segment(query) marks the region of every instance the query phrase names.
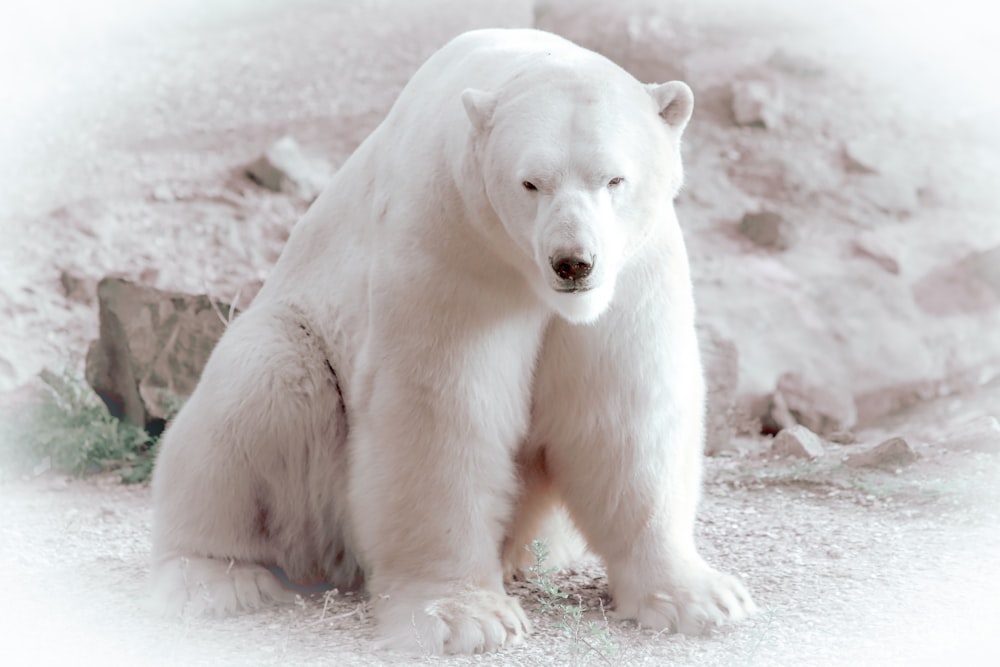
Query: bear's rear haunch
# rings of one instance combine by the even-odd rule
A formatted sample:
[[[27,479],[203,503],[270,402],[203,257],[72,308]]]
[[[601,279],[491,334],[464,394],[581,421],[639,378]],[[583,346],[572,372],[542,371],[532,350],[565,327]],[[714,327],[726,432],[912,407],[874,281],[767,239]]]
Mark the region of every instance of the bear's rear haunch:
[[[754,605],[741,582],[706,565],[694,546],[693,531],[701,481],[704,393],[688,260],[672,203],[683,181],[679,142],[692,110],[692,91],[681,81],[645,86],[604,57],[548,33],[531,30],[480,30],[460,35],[429,59],[406,86],[383,123],[361,144],[299,223],[253,305],[230,326],[209,359],[198,387],[166,432],[154,471],[153,599],[164,612],[236,612],[295,597],[271,572],[278,567],[293,583],[367,587],[385,647],[453,653],[490,651],[522,642],[530,628],[518,601],[504,593],[504,576],[526,565],[524,545],[544,535],[554,551],[573,531],[546,532],[555,517],[567,517],[606,566],[616,614],[650,627],[690,633],[753,613]]]

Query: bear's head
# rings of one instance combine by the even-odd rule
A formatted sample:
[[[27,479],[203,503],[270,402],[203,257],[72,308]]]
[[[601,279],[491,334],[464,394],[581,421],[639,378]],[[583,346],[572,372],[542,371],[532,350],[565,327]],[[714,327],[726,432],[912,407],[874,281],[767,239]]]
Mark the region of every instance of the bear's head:
[[[645,86],[616,66],[602,59],[598,66],[539,62],[539,66],[520,73],[496,91],[466,89],[461,97],[473,128],[473,144],[483,175],[485,193],[496,216],[523,256],[526,277],[540,297],[567,321],[593,322],[610,304],[619,272],[657,224],[673,224],[672,205],[682,181],[680,137],[692,113],[693,95],[687,84],[678,81]]]

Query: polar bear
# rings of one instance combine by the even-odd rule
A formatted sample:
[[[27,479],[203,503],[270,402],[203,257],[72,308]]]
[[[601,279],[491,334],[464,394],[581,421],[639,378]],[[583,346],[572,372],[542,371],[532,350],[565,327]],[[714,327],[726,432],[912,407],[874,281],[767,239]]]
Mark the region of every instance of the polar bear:
[[[530,625],[518,602],[504,592],[504,572],[513,570],[548,515],[562,508],[606,567],[616,613],[653,628],[690,632],[750,614],[755,606],[741,582],[706,565],[694,546],[693,531],[701,477],[704,395],[688,259],[672,203],[682,182],[679,140],[692,112],[692,92],[683,82],[643,85],[605,58],[549,33],[532,30],[483,30],[461,34],[429,59],[414,76],[379,127],[361,144],[298,224],[254,304],[232,323],[210,357],[199,385],[165,434],[154,472],[153,594],[160,609],[233,612],[292,596],[275,573],[296,583],[367,587],[384,645],[443,653],[486,652],[522,642]]]

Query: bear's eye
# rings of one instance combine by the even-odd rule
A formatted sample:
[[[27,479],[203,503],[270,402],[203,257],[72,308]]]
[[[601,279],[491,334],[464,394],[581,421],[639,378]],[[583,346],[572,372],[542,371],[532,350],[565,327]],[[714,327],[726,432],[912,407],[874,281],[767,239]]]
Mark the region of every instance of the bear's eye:
[[[615,177],[610,179],[607,186],[612,188],[618,186],[624,181],[624,177]]]
[[[532,183],[531,182],[526,180],[522,182],[522,185],[526,190],[531,191],[536,191],[537,187]]]

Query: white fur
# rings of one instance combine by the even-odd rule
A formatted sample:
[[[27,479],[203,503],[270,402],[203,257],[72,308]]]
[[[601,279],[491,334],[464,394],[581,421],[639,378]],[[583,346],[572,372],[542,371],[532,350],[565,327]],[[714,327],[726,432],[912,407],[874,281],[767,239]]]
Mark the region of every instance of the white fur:
[[[323,580],[343,588],[365,581],[386,646],[463,654],[520,643],[530,626],[517,601],[503,593],[503,575],[523,564],[523,545],[548,527],[557,535],[569,532],[553,512],[563,505],[595,552],[606,561],[617,610],[653,627],[687,630],[749,613],[753,604],[740,584],[706,566],[693,547],[693,525],[700,484],[703,390],[686,254],[671,202],[682,180],[678,141],[691,112],[691,91],[680,82],[644,87],[610,61],[549,34],[528,30],[488,30],[463,34],[429,59],[406,87],[386,119],[352,156],[296,228],[254,305],[229,328],[208,362],[197,390],[166,433],[154,476],[154,593],[161,609],[233,611],[288,597],[265,566],[279,567],[295,582]],[[592,271],[569,284],[553,270],[554,257],[583,257]]]

